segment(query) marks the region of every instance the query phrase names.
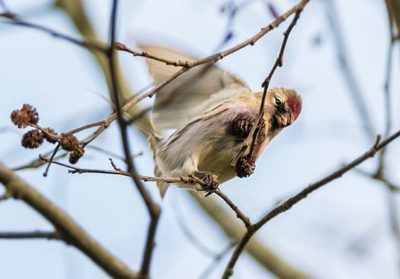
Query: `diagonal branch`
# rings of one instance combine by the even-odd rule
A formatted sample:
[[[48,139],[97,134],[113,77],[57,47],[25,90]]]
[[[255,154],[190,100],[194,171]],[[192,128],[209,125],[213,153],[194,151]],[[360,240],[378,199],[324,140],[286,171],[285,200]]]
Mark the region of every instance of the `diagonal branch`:
[[[120,98],[118,80],[116,74],[115,53],[114,46],[116,34],[116,25],[118,4],[118,0],[114,0],[112,6],[110,25],[110,41],[107,53],[111,79],[111,94],[116,108],[116,113],[120,131],[122,144],[128,171],[147,208],[150,218],[150,222],[147,234],[146,242],[143,254],[143,258],[140,271],[140,275],[146,278],[149,276],[150,266],[153,254],[155,244],[154,241],[159,219],[161,212],[161,208],[153,199],[149,191],[144,186],[142,182],[137,176],[135,167],[132,159],[128,137],[127,128],[127,123],[124,118]]]
[[[62,39],[68,42],[90,50],[94,50],[99,51],[105,53],[106,49],[105,45],[97,42],[90,42],[74,38],[56,31],[48,27],[26,21],[22,19],[17,15],[13,13],[8,12],[4,13],[0,13],[0,17],[8,19],[5,23],[29,28],[37,30],[48,34],[54,37]]]
[[[0,182],[5,186],[6,190],[15,198],[23,201],[54,225],[57,231],[66,242],[76,247],[94,261],[100,267],[111,276],[117,278],[136,278],[136,274],[123,263],[104,248],[96,241],[69,216],[44,196],[29,185],[11,170],[0,163]]]
[[[303,8],[310,0],[302,0],[295,5],[287,11],[278,17],[272,22],[268,25],[260,29],[261,30],[251,37],[240,43],[232,47],[225,50],[206,57],[201,59],[196,60],[192,62],[187,61],[181,62],[182,68],[168,79],[148,92],[128,102],[124,107],[124,109],[128,109],[132,106],[140,102],[147,97],[151,97],[158,93],[162,88],[175,79],[190,69],[200,65],[211,63],[215,63],[227,56],[236,52],[248,46],[253,45],[260,39],[272,30],[278,27],[282,23],[290,16]]]
[[[282,42],[278,56],[276,60],[269,73],[265,79],[262,84],[263,92],[256,124],[253,128],[249,135],[252,139],[247,157],[252,158],[253,153],[255,144],[260,130],[260,126],[262,123],[264,112],[264,108],[266,97],[270,82],[277,68],[283,66],[283,61],[285,49],[291,32],[293,28],[296,24],[304,7],[300,7],[296,12],[292,21],[284,33],[284,37]]]
[[[227,56],[232,54],[248,46],[253,45],[260,39],[268,33],[279,26],[289,17],[294,14],[303,9],[305,5],[310,1],[308,0],[302,0],[277,18],[268,25],[264,27],[258,32],[249,38],[238,44],[232,47],[209,56],[193,61],[170,61],[160,57],[158,57],[148,53],[141,55],[164,63],[170,63],[177,66],[182,66],[179,70],[166,80],[156,86],[151,90],[137,97],[134,97],[127,101],[121,109],[122,113],[126,113],[140,102],[147,98],[152,97],[167,85],[180,76],[191,69],[204,64],[215,63]],[[85,144],[86,145],[97,138],[104,130],[108,128],[111,123],[119,118],[116,111],[104,120],[102,125],[99,126]],[[110,47],[108,53],[112,48],[127,51],[129,48],[120,43],[116,44],[114,40],[112,43],[112,47]],[[112,87],[112,83],[110,80],[110,88]],[[139,54],[139,51],[134,53]]]
[[[115,170],[95,169],[81,168],[71,165],[60,162],[54,161],[52,163],[56,165],[62,166],[68,168],[70,173],[76,173],[81,174],[90,173],[101,174],[118,175],[123,176],[132,177],[132,173],[120,169],[116,167],[112,161],[111,161]],[[187,184],[198,184],[204,187],[208,186],[202,180],[194,177],[187,177],[183,176],[179,177],[154,177],[146,176],[135,174],[136,178],[145,182],[158,182],[175,183],[179,183],[183,182]],[[242,221],[246,228],[251,226],[251,223],[249,219],[234,203],[229,197],[218,188],[213,192],[217,195],[235,212],[237,217]],[[40,156],[40,159],[46,162],[50,162],[50,159],[42,156]]]
[[[255,224],[251,226],[243,236],[231,257],[222,277],[223,279],[227,279],[233,274],[233,270],[237,261],[247,244],[255,233],[269,221],[284,212],[290,209],[291,207],[307,197],[311,193],[336,179],[340,178],[342,175],[351,170],[363,162],[373,157],[378,152],[400,136],[400,131],[398,131],[380,143],[380,136],[378,136],[375,144],[365,153],[329,175],[316,182],[311,184],[295,195],[291,197],[271,210]]]
[[[278,278],[287,279],[308,279],[312,277],[304,273],[300,269],[289,264],[286,259],[282,258],[267,246],[259,239],[257,237],[253,236],[245,248],[247,253],[259,264]],[[207,213],[218,225],[228,237],[236,242],[236,240],[240,240],[246,230],[241,223],[237,222],[237,219],[232,217],[215,199],[211,197],[204,199],[193,193],[190,193],[192,197],[196,200],[205,213]]]

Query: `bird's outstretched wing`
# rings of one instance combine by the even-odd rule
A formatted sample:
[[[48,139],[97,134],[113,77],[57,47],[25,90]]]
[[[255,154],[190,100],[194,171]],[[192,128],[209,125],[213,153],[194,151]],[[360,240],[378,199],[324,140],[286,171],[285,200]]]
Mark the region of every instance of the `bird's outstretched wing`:
[[[160,90],[156,95],[152,115],[153,126],[157,129],[179,128],[188,121],[219,101],[231,97],[239,92],[247,91],[251,92],[249,86],[237,76],[219,68],[212,63],[201,65],[196,67],[183,74]],[[139,45],[143,50],[149,53],[169,60],[178,61],[188,61],[193,63],[196,59],[188,55],[166,47],[151,45]],[[150,59],[146,59],[151,74],[155,82],[158,84],[165,81],[181,68]]]

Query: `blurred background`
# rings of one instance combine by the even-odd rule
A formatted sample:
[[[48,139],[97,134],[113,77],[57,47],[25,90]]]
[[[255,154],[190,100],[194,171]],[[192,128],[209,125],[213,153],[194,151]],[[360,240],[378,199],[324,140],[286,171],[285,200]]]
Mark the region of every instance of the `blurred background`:
[[[222,189],[254,222],[276,204],[369,149],[378,134],[385,135],[399,128],[400,50],[396,41],[396,23],[400,23],[399,1],[313,0],[307,5],[289,39],[283,65],[273,77],[271,86],[294,87],[303,97],[303,111],[297,122],[283,132],[270,144],[257,163],[255,174],[245,179],[236,178],[222,185]],[[275,278],[280,276],[270,268],[277,261],[314,278],[400,278],[399,191],[400,179],[399,140],[387,148],[383,158],[377,156],[356,169],[317,191],[285,213],[265,225],[256,235],[259,248],[269,252],[261,256],[267,263],[255,257],[250,251],[241,255],[232,278]],[[6,19],[0,21],[0,161],[10,167],[18,167],[27,164],[53,147],[45,144],[38,149],[28,150],[20,146],[22,131],[11,125],[10,113],[27,102],[38,109],[41,125],[52,127],[58,131],[66,131],[107,117],[111,112],[107,82],[95,56],[87,50],[35,30],[8,24]],[[117,40],[135,49],[138,42],[148,42],[171,46],[202,57],[236,44],[253,35],[297,1],[218,0],[122,1],[119,6],[118,31]],[[147,212],[139,195],[128,178],[95,174],[69,174],[67,169],[53,165],[47,177],[43,177],[44,168],[17,171],[19,175],[65,210],[96,239],[136,271],[139,267],[148,223]],[[233,233],[223,226],[224,220],[240,232],[241,225],[228,207],[217,196],[198,201],[185,190],[171,188],[162,204],[163,211],[156,239],[157,244],[152,269],[153,278],[219,278],[233,250],[229,249]],[[60,242],[41,240],[0,240],[0,278],[109,278],[106,274],[81,252]],[[107,42],[111,1],[77,0],[41,1],[5,0],[6,7],[26,20],[43,25],[76,38],[91,38]],[[262,82],[276,59],[288,20],[282,26],[268,34],[257,43],[227,57],[217,64],[221,67],[239,75],[256,91],[260,91]],[[25,231],[51,229],[51,225],[22,202],[8,200],[0,203],[0,231]],[[90,148],[77,166],[110,170],[109,156],[122,168],[120,136],[115,123],[92,145],[114,152],[115,157]],[[152,82],[142,58],[119,52],[119,60],[127,95],[147,91]],[[152,175],[153,164],[151,151],[145,139],[136,128],[130,131],[138,174]],[[153,182],[145,184],[159,201],[158,192]],[[153,100],[149,99],[140,104],[143,109],[150,106]],[[394,2],[391,17],[387,10]]]

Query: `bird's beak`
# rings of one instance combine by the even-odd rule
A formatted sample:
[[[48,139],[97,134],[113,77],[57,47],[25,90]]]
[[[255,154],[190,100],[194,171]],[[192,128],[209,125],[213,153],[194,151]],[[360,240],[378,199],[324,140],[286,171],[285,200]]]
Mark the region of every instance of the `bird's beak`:
[[[292,121],[292,117],[290,112],[287,113],[288,118],[287,116],[285,123],[284,121],[284,127],[286,127],[290,125],[291,125]]]

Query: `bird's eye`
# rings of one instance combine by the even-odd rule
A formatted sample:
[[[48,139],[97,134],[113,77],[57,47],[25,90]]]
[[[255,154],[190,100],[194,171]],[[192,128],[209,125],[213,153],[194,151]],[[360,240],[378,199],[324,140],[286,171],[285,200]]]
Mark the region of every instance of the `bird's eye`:
[[[282,106],[282,102],[279,98],[275,98],[274,102],[275,100],[275,105],[278,107]]]

